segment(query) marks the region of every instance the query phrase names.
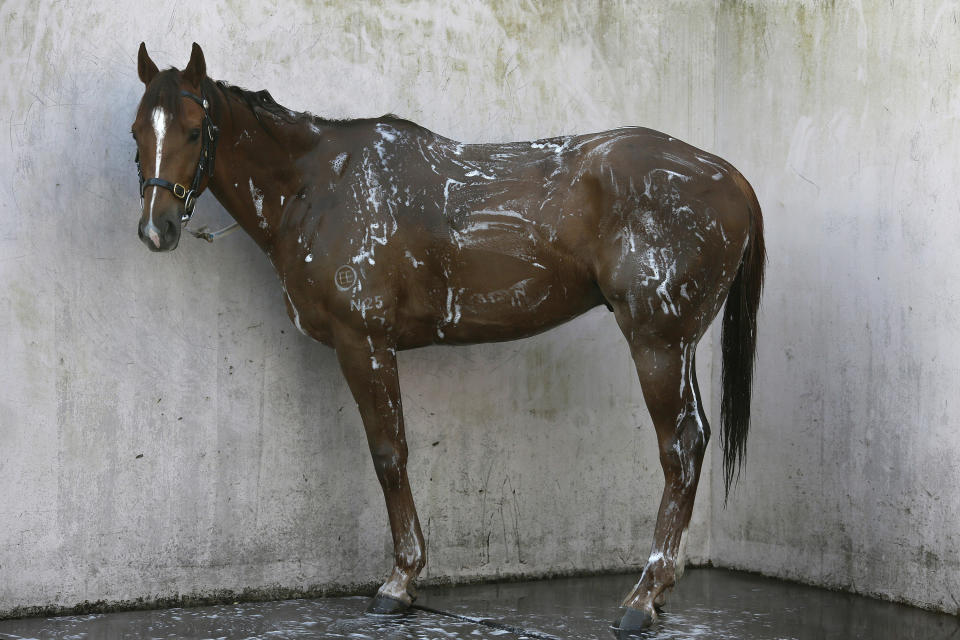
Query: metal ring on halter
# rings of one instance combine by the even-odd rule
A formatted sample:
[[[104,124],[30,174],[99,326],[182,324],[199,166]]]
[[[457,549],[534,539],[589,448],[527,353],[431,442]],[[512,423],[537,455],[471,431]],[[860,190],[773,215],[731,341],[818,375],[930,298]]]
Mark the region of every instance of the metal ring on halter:
[[[181,224],[186,224],[192,217],[197,199],[194,191],[190,190],[184,195],[184,212],[181,216]]]

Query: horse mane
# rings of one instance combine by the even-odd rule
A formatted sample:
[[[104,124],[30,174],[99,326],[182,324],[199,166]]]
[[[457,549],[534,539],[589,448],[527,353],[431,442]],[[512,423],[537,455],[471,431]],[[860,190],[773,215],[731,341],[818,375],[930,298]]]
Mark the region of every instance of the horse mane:
[[[268,122],[263,121],[262,114],[267,113],[274,119],[292,125],[301,123],[320,126],[338,126],[384,122],[392,124],[402,124],[419,127],[416,123],[391,113],[379,117],[354,119],[327,119],[307,111],[300,112],[289,109],[279,104],[267,90],[254,91],[218,80],[204,78],[202,82],[203,92],[211,103],[211,111],[215,121],[219,119],[218,115],[225,109],[232,112],[233,102],[238,102],[249,110],[267,134],[274,137]],[[181,72],[173,66],[158,74],[147,87],[142,100],[142,104],[162,107],[174,117],[178,116],[182,108],[183,101],[180,92]]]
[[[305,123],[323,126],[331,126],[378,122],[387,122],[393,124],[408,124],[414,126],[419,126],[390,112],[379,117],[354,119],[331,119],[322,117],[307,111],[298,112],[279,104],[267,90],[254,91],[219,80],[215,81],[205,80],[218,89],[225,95],[233,98],[245,105],[254,115],[260,125],[265,127],[265,123],[261,118],[261,113],[265,112],[277,119],[290,124]]]
[[[313,121],[319,119],[308,112],[296,112],[280,105],[267,90],[254,91],[230,84],[224,81],[211,81],[215,86],[227,96],[233,97],[245,105],[263,125],[260,116],[261,112],[267,112],[275,117],[291,124],[306,120]]]

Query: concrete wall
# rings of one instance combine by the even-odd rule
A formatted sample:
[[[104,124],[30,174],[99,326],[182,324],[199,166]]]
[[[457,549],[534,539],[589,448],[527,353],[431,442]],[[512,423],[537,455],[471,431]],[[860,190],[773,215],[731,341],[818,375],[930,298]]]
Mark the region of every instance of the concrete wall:
[[[0,5],[1,153],[0,160],[0,377],[0,613],[31,606],[69,607],[86,600],[155,599],[251,589],[263,594],[371,583],[384,579],[391,560],[386,517],[358,416],[331,351],[302,337],[289,324],[273,269],[248,238],[238,233],[210,246],[187,237],[173,255],[150,255],[136,238],[138,202],[130,126],[142,89],[134,68],[137,45],[145,39],[157,64],[184,66],[194,39],[204,45],[210,75],[253,89],[268,88],[281,104],[338,118],[396,112],[446,135],[468,141],[525,139],[643,122],[709,148],[714,140],[713,6],[697,3],[558,3],[498,2],[178,3],[42,2],[10,0]],[[596,310],[569,325],[525,342],[400,354],[413,481],[430,555],[426,578],[541,574],[633,567],[646,559],[662,483],[654,437],[622,337],[606,310]],[[688,550],[696,561],[706,559],[710,484],[703,487]],[[199,204],[197,220],[215,227],[227,217],[208,194]],[[712,348],[705,343],[699,361],[708,393]]]
[[[955,2],[624,2],[276,3],[143,4],[139,11],[97,0],[80,5],[13,1],[0,5],[0,77],[10,79],[0,99],[4,126],[0,164],[0,429],[0,609],[198,593],[370,583],[382,577],[390,555],[385,516],[356,413],[331,352],[291,331],[272,269],[248,239],[237,234],[211,246],[187,240],[174,255],[149,255],[133,236],[138,198],[128,128],[141,92],[133,56],[142,38],[159,64],[185,64],[191,40],[203,43],[211,75],[254,89],[267,88],[284,105],[340,118],[395,111],[451,137],[472,141],[531,138],[638,123],[665,130],[733,160],[752,181],[765,208],[770,264],[761,327],[753,432],[745,475],[726,509],[716,468],[701,491],[691,537],[691,557],[954,611],[960,598],[960,434],[956,427],[960,300],[954,293],[957,204],[959,8]],[[607,312],[599,311],[525,342],[401,354],[414,486],[430,547],[427,578],[533,574],[630,566],[646,558],[660,482],[650,427],[621,338]],[[716,390],[720,360],[709,343],[701,348],[701,387]],[[214,226],[226,216],[207,196],[201,201],[199,219]]]
[[[960,613],[960,367],[960,264],[956,259],[960,238],[960,70],[960,4],[953,2],[755,2],[719,2],[717,21],[717,150],[735,162],[753,182],[764,206],[770,259],[768,285],[762,310],[754,424],[747,469],[736,496],[726,510],[714,502],[711,556],[715,562],[862,592]]]

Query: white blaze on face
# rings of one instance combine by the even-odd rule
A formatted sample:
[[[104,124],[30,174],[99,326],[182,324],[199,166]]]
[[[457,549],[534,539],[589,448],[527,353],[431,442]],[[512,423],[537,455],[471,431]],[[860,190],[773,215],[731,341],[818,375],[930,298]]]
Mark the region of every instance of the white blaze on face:
[[[166,131],[168,117],[165,111],[162,107],[158,106],[152,110],[152,120],[156,141],[156,148],[154,172],[154,177],[160,177],[160,170],[162,154],[162,149]],[[148,234],[155,246],[159,248],[160,244],[160,239],[152,222],[152,214],[158,189],[157,187],[153,187],[148,217],[150,223]]]

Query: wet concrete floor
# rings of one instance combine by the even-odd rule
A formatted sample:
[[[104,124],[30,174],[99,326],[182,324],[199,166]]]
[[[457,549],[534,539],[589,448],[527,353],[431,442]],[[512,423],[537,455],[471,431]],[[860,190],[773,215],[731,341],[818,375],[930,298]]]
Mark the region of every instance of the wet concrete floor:
[[[415,611],[400,619],[386,619],[364,615],[367,597],[309,599],[107,614],[0,621],[0,640],[55,640],[159,638],[249,639],[318,638],[409,640],[487,639],[510,640],[553,638],[563,639],[608,640],[615,637],[610,627],[620,598],[629,590],[635,575],[608,576],[422,589]],[[873,640],[960,640],[960,618],[899,605],[720,569],[690,569],[675,590],[657,627],[642,637],[651,639],[768,640],[868,639]]]

